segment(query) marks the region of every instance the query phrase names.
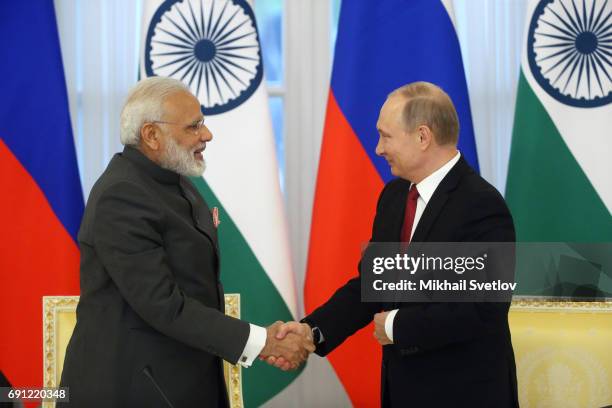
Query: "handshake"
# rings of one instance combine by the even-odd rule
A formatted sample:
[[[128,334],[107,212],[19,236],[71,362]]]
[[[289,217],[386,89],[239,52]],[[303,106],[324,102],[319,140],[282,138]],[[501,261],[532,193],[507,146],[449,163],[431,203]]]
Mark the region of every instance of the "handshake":
[[[267,334],[266,343],[260,354],[259,358],[267,363],[284,371],[297,369],[315,349],[312,333],[310,326],[304,323],[294,322],[285,322],[278,321],[266,328]]]

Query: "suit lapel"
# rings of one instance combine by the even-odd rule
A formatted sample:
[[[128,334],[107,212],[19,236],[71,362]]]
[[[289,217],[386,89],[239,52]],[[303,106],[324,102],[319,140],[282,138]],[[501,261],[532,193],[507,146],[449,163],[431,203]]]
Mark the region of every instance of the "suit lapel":
[[[434,192],[421,217],[411,240],[411,242],[424,242],[428,241],[428,237],[431,229],[439,215],[449,198],[449,194],[456,188],[461,178],[466,174],[472,170],[462,156],[459,160],[442,180]]]
[[[448,194],[445,192],[439,192],[437,188],[436,191],[433,196],[432,196],[421,217],[410,242],[423,242],[427,241],[428,234],[435,221],[448,199]]]
[[[434,192],[425,209],[418,223],[414,233],[411,239],[411,243],[408,248],[409,253],[417,255],[423,242],[428,242],[430,231],[439,215],[444,208],[450,196],[450,194],[457,186],[461,178],[466,174],[472,170],[462,157],[457,163],[442,180]],[[400,230],[403,223],[403,219],[409,186],[404,193],[402,191],[402,200],[403,204],[400,219],[398,223]],[[388,310],[404,307],[406,303],[398,303],[399,295],[399,291],[395,297],[394,301],[388,306]],[[396,236],[399,241],[400,233],[398,229]]]
[[[389,216],[388,231],[384,231],[385,241],[394,242],[399,242],[401,239],[401,232],[403,225],[407,202],[407,198],[411,183],[405,180],[401,180],[404,184],[401,188],[399,195],[400,205],[390,207]]]

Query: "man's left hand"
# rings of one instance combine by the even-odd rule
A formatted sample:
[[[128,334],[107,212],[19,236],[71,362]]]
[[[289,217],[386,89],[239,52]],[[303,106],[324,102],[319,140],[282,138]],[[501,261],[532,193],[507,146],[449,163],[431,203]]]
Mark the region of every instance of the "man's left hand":
[[[373,334],[376,339],[380,344],[384,346],[384,345],[393,344],[393,343],[387,336],[385,329],[385,323],[387,316],[390,313],[387,311],[375,314],[374,319],[374,323],[375,329]]]

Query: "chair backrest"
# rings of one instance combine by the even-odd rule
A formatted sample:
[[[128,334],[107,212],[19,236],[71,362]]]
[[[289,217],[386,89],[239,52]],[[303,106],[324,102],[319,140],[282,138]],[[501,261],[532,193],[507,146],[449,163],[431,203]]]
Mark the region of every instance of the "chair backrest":
[[[509,319],[517,367],[519,401],[521,408],[538,407],[600,407],[612,405],[612,302],[568,302],[533,300],[515,300],[510,310]]]
[[[76,324],[76,308],[79,300],[79,296],[43,296],[43,381],[44,387],[58,387],[62,371],[66,348]],[[241,366],[224,362],[224,373],[231,408],[243,408]],[[226,314],[236,318],[240,318],[240,294],[225,294],[225,310]],[[55,403],[45,402],[43,408],[54,407]]]

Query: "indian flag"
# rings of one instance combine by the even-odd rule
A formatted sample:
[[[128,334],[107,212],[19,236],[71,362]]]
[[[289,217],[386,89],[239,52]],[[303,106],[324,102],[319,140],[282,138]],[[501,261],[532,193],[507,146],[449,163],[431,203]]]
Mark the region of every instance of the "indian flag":
[[[589,242],[612,242],[612,184],[610,180],[612,170],[612,2],[605,0],[543,0],[528,2],[525,41],[518,90],[506,196],[515,220],[518,241]],[[597,255],[576,253],[571,263],[575,266],[581,264],[594,267],[594,273],[599,274]],[[523,291],[534,293],[534,287],[523,285]],[[599,276],[594,276],[593,282],[596,286]]]
[[[210,207],[218,206],[220,222],[218,230],[221,249],[221,275],[226,293],[239,293],[241,297],[241,318],[255,324],[268,325],[277,320],[295,320],[297,310],[296,293],[289,253],[288,234],[279,181],[274,139],[263,72],[262,56],[254,13],[245,0],[160,0],[146,2],[143,11],[140,75],[172,77],[183,81],[200,100],[207,125],[214,136],[206,151],[207,169],[203,178],[192,179]],[[258,361],[251,368],[242,370],[244,406],[258,406],[272,398],[296,378],[298,372],[286,373]]]

